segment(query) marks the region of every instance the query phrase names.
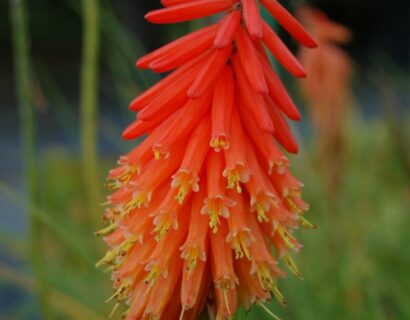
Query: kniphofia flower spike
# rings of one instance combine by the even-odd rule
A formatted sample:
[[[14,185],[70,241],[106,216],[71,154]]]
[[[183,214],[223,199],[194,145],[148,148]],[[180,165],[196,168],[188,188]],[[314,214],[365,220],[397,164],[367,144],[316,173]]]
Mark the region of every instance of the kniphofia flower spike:
[[[231,319],[240,306],[247,308],[257,303],[262,305],[273,296],[284,306],[285,300],[278,287],[278,279],[286,274],[279,265],[280,260],[300,279],[301,275],[291,257],[291,252],[302,248],[293,231],[299,226],[314,228],[303,216],[308,207],[301,197],[302,184],[289,171],[289,162],[283,150],[296,154],[298,146],[285,119],[300,120],[300,115],[270,63],[268,52],[287,70],[297,77],[306,77],[302,66],[261,16],[259,5],[263,5],[285,30],[303,45],[310,48],[316,46],[315,42],[298,22],[275,0],[161,0],[164,8],[147,13],[146,19],[153,23],[175,23],[220,14],[222,19],[218,22],[189,34],[139,59],[136,66],[158,72],[170,72],[167,76],[132,101],[130,109],[138,112],[137,118],[124,132],[123,139],[134,139],[143,135],[148,136],[141,144],[119,160],[118,167],[109,172],[110,186],[114,191],[108,199],[104,219],[110,224],[100,232],[110,249],[98,265],[108,265],[113,277],[115,292],[111,299],[128,304],[124,319],[197,319],[205,307],[218,319]]]

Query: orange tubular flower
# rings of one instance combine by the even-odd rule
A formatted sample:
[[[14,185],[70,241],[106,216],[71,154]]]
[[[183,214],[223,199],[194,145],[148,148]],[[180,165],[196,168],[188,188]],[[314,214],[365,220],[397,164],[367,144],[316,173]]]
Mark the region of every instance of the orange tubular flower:
[[[299,23],[275,0],[161,0],[164,8],[147,13],[146,19],[155,24],[175,23],[222,13],[220,22],[193,32],[139,59],[136,67],[171,73],[131,102],[130,109],[138,112],[137,118],[123,133],[123,139],[135,139],[146,133],[147,139],[118,161],[119,166],[110,172],[108,185],[114,192],[108,199],[104,219],[110,224],[96,234],[103,236],[110,249],[97,265],[110,265],[115,291],[110,300],[127,303],[124,319],[197,319],[205,309],[217,320],[231,319],[240,305],[249,308],[256,303],[260,305],[274,297],[284,306],[285,300],[278,287],[278,280],[286,275],[280,266],[282,261],[297,278],[303,278],[289,253],[302,247],[293,234],[299,226],[315,228],[303,215],[309,206],[301,199],[302,184],[289,171],[289,162],[283,151],[297,154],[298,146],[285,119],[300,120],[300,114],[270,64],[268,51],[293,75],[303,78],[306,74],[302,66],[260,15],[259,6],[263,5],[286,31],[307,48],[315,47],[316,43]]]

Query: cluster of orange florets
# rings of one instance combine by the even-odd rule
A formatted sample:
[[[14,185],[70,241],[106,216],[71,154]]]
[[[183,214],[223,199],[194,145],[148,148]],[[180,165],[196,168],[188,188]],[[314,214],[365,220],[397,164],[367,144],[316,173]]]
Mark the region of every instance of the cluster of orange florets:
[[[108,198],[109,207],[103,217],[111,224],[99,232],[111,249],[99,263],[110,265],[116,290],[112,298],[127,303],[126,319],[197,319],[206,304],[217,319],[230,319],[240,305],[248,307],[257,302],[262,303],[275,296],[282,305],[285,301],[277,286],[277,280],[285,274],[277,264],[282,259],[296,276],[301,277],[289,253],[302,247],[292,234],[298,226],[313,227],[303,216],[308,207],[301,198],[301,183],[295,179],[289,170],[289,162],[278,143],[288,152],[297,153],[298,147],[285,119],[299,120],[300,115],[271,66],[265,47],[290,72],[298,77],[306,76],[303,68],[271,28],[261,19],[258,0],[162,0],[165,8],[148,13],[145,18],[152,23],[174,23],[221,13],[225,14],[220,22],[189,34],[139,59],[136,66],[159,72],[172,72],[132,102],[130,108],[138,113],[137,120],[124,131],[124,139],[133,139],[146,134],[146,140],[119,160],[119,166],[109,173],[110,187],[116,191]],[[260,0],[262,4],[290,34],[307,47],[315,47],[315,42],[292,16],[276,0]],[[277,253],[272,253],[271,244]]]

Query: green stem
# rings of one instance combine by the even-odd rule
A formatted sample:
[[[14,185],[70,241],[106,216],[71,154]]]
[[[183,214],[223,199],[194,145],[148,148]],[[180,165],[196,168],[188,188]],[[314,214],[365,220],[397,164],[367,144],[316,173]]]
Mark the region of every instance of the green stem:
[[[81,137],[83,173],[89,214],[89,221],[92,227],[96,227],[96,212],[98,205],[101,200],[98,164],[97,135],[97,123],[98,87],[99,44],[100,40],[99,27],[99,0],[83,0],[82,4],[83,8],[83,45],[82,60],[81,83]]]
[[[26,5],[25,0],[10,0],[10,17],[12,28],[12,37],[14,49],[15,65],[15,82],[17,101],[18,99],[21,134],[22,150],[23,155],[25,175],[27,185],[28,205],[26,208],[30,218],[30,244],[29,248],[33,267],[33,271],[37,280],[38,295],[44,318],[50,318],[50,311],[47,303],[47,288],[45,284],[43,270],[43,248],[41,239],[42,225],[35,217],[31,209],[31,205],[38,205],[39,201],[39,180],[37,168],[36,149],[36,135],[35,116],[31,100],[30,70],[29,57],[29,43],[27,27]]]

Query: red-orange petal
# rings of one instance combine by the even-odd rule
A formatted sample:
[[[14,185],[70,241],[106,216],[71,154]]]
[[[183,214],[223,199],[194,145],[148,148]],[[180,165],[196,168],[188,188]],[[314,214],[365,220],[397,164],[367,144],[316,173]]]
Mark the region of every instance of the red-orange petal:
[[[188,135],[198,123],[209,109],[210,109],[212,96],[212,92],[210,92],[195,100],[189,100],[186,105],[182,108],[181,112],[169,128],[169,131],[165,132],[154,144],[153,147],[154,151],[162,153],[167,153],[168,147],[174,143],[180,143],[180,139],[188,136]]]
[[[189,99],[186,93],[187,90],[195,79],[195,74],[196,73],[192,72],[187,74],[183,77],[171,84],[158,95],[156,99],[155,99],[138,113],[138,119],[146,121],[150,120],[154,120],[154,118],[162,120],[166,118],[176,110],[183,106]],[[198,70],[197,68],[194,70]]]
[[[262,39],[264,43],[272,54],[279,62],[282,66],[292,74],[297,77],[301,78],[306,77],[306,73],[304,69],[300,63],[277,35],[270,27],[266,22],[263,22],[263,35]]]
[[[288,166],[288,161],[280,149],[275,142],[271,134],[261,131],[253,121],[244,121],[244,126],[253,144],[263,156],[268,166],[267,171],[271,172],[275,166],[281,167]],[[242,117],[246,117],[247,109],[240,104],[239,104]]]
[[[187,93],[189,97],[195,99],[203,95],[206,90],[213,84],[218,77],[222,71],[228,60],[231,54],[232,50],[232,45],[228,45],[228,46],[220,50],[214,49],[214,51],[211,55],[206,63],[199,72],[195,80],[189,89]]]
[[[268,93],[268,89],[263,70],[261,64],[258,52],[249,36],[248,32],[244,28],[240,28],[237,32],[236,38],[237,42],[237,47],[242,67],[247,78],[249,82],[252,86],[255,91],[260,94],[264,94]]]
[[[247,29],[251,37],[251,38],[255,39],[257,38],[261,38],[263,34],[262,27],[262,19],[259,8],[258,3],[256,0],[244,0],[242,1],[243,9],[243,15]]]
[[[169,52],[156,59],[149,64],[149,68],[156,72],[166,72],[170,70],[174,69],[191,60],[207,50],[212,47],[213,43],[216,34],[217,28],[213,27],[205,33],[191,37],[179,46],[172,49],[172,52]]]
[[[208,195],[208,198],[215,198],[224,196],[225,192],[225,182],[222,174],[225,166],[225,161],[223,155],[212,150],[209,154],[207,160],[206,167],[209,169],[206,171]]]
[[[201,66],[203,62],[207,59],[210,53],[206,52],[205,53],[194,59],[188,62],[154,85],[145,91],[131,102],[129,108],[134,111],[140,110],[146,106],[154,100],[167,88],[174,83],[181,80],[188,75],[194,72],[196,67]]]
[[[174,6],[169,7],[152,11],[145,15],[145,17],[149,22],[158,24],[173,23],[181,22],[209,16],[228,9],[233,6],[234,0],[198,0],[179,4]]]
[[[298,41],[305,46],[311,48],[317,47],[317,43],[312,37],[298,21],[278,2],[275,0],[260,0],[262,4],[284,29],[285,29]]]
[[[221,74],[216,84],[214,92],[212,107],[212,125],[211,146],[217,151],[229,148],[231,115],[234,104],[234,79],[232,69],[230,66],[226,66],[224,70]]]
[[[258,125],[264,132],[268,132],[272,133],[274,131],[274,127],[272,122],[267,111],[263,96],[254,91],[249,88],[250,86],[247,80],[237,53],[231,59],[235,72],[238,91],[238,94],[243,104],[246,108],[248,113],[252,118],[251,119],[243,118],[247,121],[252,121],[258,124]]]
[[[241,18],[241,14],[236,10],[234,10],[223,18],[220,23],[220,25],[214,40],[214,47],[220,49],[225,47],[233,42],[235,35],[237,29],[240,23]]]
[[[299,148],[297,142],[295,138],[292,134],[289,126],[286,121],[283,117],[275,104],[268,98],[266,100],[268,108],[268,112],[270,113],[273,124],[274,122],[275,130],[274,135],[277,141],[289,152],[294,154],[298,153]]]
[[[194,50],[204,42],[206,43],[209,42],[209,38],[214,38],[215,34],[219,27],[219,24],[213,24],[213,25],[206,27],[190,33],[150,53],[138,59],[136,65],[140,68],[148,68],[151,63],[157,60],[168,56],[169,55],[177,54],[183,52],[188,52]]]
[[[211,252],[212,270],[214,283],[218,285],[225,285],[233,288],[238,281],[234,271],[233,260],[233,254],[231,249],[229,245],[226,240],[228,233],[228,229],[226,220],[222,220],[217,233],[211,233],[210,238]]]
[[[262,59],[262,65],[269,90],[269,95],[272,99],[281,109],[285,114],[288,117],[293,120],[298,121],[301,119],[300,113],[292,100],[286,90],[280,79],[274,71],[268,61]]]
[[[127,127],[124,131],[121,137],[125,140],[131,140],[137,138],[142,135],[146,133],[153,128],[158,124],[152,121],[145,121],[139,120],[137,119]]]

